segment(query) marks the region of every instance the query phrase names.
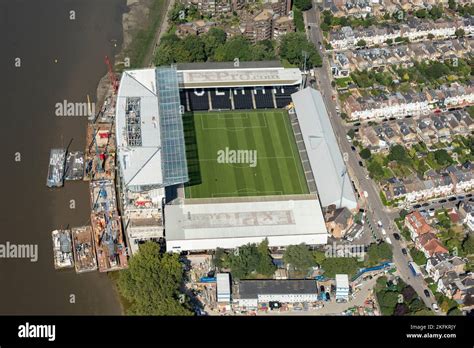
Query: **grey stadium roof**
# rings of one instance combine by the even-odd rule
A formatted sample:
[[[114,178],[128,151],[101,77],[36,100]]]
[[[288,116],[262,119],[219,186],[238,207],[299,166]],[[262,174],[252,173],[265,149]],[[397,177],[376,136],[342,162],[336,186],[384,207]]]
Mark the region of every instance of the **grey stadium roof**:
[[[239,282],[239,297],[242,299],[254,299],[258,297],[258,295],[277,295],[300,294],[317,294],[317,285],[315,280],[243,280]]]
[[[292,98],[305,146],[308,158],[315,180],[321,204],[324,208],[334,203],[337,207],[341,206],[341,193],[343,189],[342,202],[342,206],[354,210],[357,206],[357,200],[354,194],[348,173],[343,176],[346,169],[326,108],[320,92],[308,87],[298,92],[292,94]]]

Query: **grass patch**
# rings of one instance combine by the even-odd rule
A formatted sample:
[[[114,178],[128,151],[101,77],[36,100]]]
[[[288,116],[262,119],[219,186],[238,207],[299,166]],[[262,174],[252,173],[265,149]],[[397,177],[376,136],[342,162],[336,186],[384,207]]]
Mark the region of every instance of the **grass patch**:
[[[282,110],[270,111],[243,111],[187,113],[184,117],[184,123],[188,168],[190,181],[186,189],[186,198],[202,198],[248,196],[295,194],[306,194],[308,190],[301,162],[287,112]],[[256,161],[252,163],[232,163],[231,157],[226,157],[223,163],[220,159],[222,152],[230,154],[232,150],[239,151],[256,151]]]

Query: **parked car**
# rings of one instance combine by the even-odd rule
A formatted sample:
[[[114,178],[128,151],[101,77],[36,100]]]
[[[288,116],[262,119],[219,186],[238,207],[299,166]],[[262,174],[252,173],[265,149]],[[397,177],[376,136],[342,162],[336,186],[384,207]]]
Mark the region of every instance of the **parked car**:
[[[356,148],[353,146],[351,146],[351,149],[352,151],[356,151]]]
[[[401,251],[403,255],[407,255],[407,250],[404,248],[402,248]]]
[[[428,290],[427,289],[423,289],[425,290],[423,291],[425,296],[428,297],[430,297],[430,294]]]
[[[447,200],[445,199],[443,199],[438,202],[442,204],[447,202]]]
[[[393,233],[393,235],[396,240],[400,240],[400,235],[397,233]]]
[[[418,209],[422,207],[421,206],[420,204],[417,204],[413,206],[414,209]]]
[[[451,202],[456,200],[456,197],[451,197],[447,200]]]
[[[360,167],[364,167],[363,162],[362,161],[358,161],[358,163]]]
[[[432,308],[435,312],[439,312],[439,308],[437,304],[435,303],[432,304]]]

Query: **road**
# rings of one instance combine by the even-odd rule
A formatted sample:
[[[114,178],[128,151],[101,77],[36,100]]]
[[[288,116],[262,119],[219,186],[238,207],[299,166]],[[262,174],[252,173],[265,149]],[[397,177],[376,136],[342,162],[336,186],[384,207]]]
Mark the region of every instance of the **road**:
[[[393,247],[393,260],[397,267],[398,272],[403,281],[412,286],[426,305],[430,308],[435,301],[433,295],[430,291],[430,299],[426,297],[423,292],[427,287],[422,277],[413,277],[408,265],[408,261],[411,261],[411,257],[403,255],[401,250],[404,246],[404,242],[395,240],[393,236],[393,232],[399,232],[394,222],[398,214],[390,210],[382,204],[379,195],[379,191],[372,180],[368,178],[366,170],[359,165],[360,158],[357,153],[351,150],[351,145],[346,137],[349,128],[338,114],[335,107],[339,104],[336,91],[331,87],[331,75],[329,62],[326,52],[320,51],[323,61],[322,67],[315,69],[315,73],[319,89],[322,94],[341,151],[345,159],[348,172],[357,189],[361,195],[366,190],[368,199],[361,206],[367,210],[376,236],[385,240],[388,237]],[[319,51],[319,42],[323,43],[322,31],[319,29],[320,21],[320,12],[315,3],[313,1],[313,8],[305,12],[306,26],[307,34],[310,40],[316,47]],[[377,226],[377,221],[380,221],[387,233],[386,237],[383,236],[380,230]]]

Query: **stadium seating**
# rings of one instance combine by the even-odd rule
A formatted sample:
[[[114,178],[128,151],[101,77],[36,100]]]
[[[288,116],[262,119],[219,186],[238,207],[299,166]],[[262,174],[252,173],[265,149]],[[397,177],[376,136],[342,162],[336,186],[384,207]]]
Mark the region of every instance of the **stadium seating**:
[[[230,98],[230,90],[228,87],[227,89],[221,88],[215,88],[217,89],[212,89],[210,90],[211,100],[213,110],[229,110],[233,107],[232,106]]]
[[[257,109],[270,108],[275,108],[273,98],[273,88],[271,87],[255,87],[253,92],[255,96],[255,100],[256,106]]]
[[[291,94],[292,94],[298,91],[298,87],[296,86],[280,86],[274,88],[275,97],[277,106],[277,108],[282,108],[286,106],[291,103]]]
[[[188,109],[186,99],[186,91],[184,90],[180,90],[179,94],[180,98],[180,103],[184,108],[185,111],[191,111],[189,110]]]
[[[208,91],[204,89],[193,89],[195,90],[191,90],[187,91],[189,99],[190,109],[194,111],[198,111],[209,110],[210,106],[209,107]]]
[[[253,88],[249,88],[247,87],[245,88],[236,88],[232,89],[233,96],[234,102],[234,108],[237,109],[254,109],[252,99]]]

